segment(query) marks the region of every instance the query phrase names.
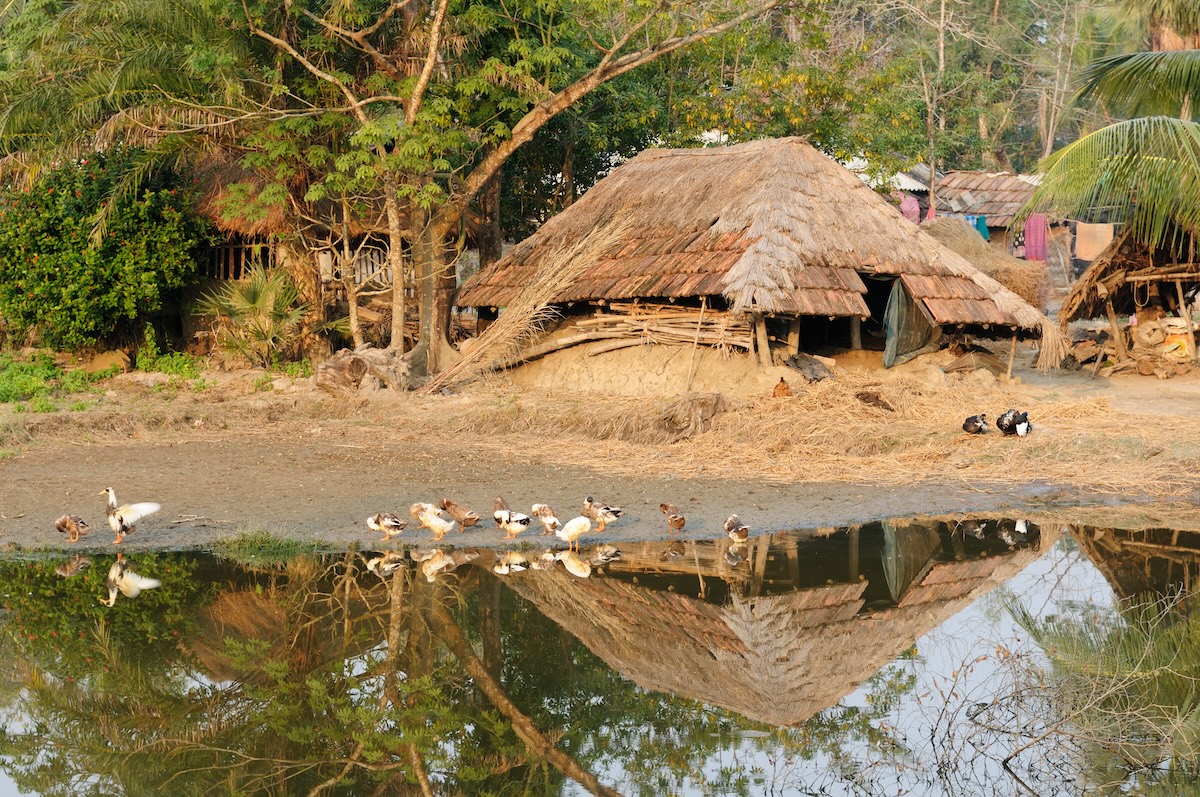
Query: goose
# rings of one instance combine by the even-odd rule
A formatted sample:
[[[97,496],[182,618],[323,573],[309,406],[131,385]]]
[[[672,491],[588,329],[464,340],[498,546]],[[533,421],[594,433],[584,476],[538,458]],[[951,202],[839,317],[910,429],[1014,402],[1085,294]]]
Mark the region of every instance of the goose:
[[[376,532],[381,532],[385,534],[384,541],[390,540],[391,537],[402,532],[407,526],[407,522],[390,512],[381,512],[367,518],[367,524],[369,529]]]
[[[594,501],[593,497],[589,495],[586,498],[582,508],[581,514],[598,524],[597,531],[604,531],[606,524],[614,522],[623,514],[623,508],[609,505]]]
[[[592,528],[592,522],[588,517],[580,516],[569,521],[556,531],[556,536],[560,539],[568,543],[569,550],[578,550],[578,538],[586,533],[590,532]]]
[[[79,555],[75,555],[58,565],[55,569],[56,575],[65,578],[69,578],[74,577],[93,564],[92,560],[85,556]]]
[[[1032,430],[1032,424],[1028,421],[1028,412],[1023,412],[1010,408],[997,418],[996,423],[997,428],[1006,435],[1026,436]]]
[[[364,557],[365,565],[368,570],[382,579],[386,579],[403,567],[405,563],[405,554],[389,551],[388,552]]]
[[[117,559],[109,570],[107,578],[108,600],[100,599],[100,603],[111,608],[115,603],[118,591],[130,599],[138,597],[143,590],[161,587],[161,581],[141,576],[132,570],[119,553]]]
[[[668,534],[682,530],[686,523],[686,518],[681,512],[678,507],[673,504],[664,502],[660,504],[660,509],[666,516],[668,524]]]
[[[582,559],[573,550],[568,550],[557,552],[556,558],[563,563],[565,569],[573,575],[582,578],[590,577],[592,570],[592,565],[588,562]]]
[[[67,542],[78,542],[82,536],[88,534],[91,530],[90,525],[80,516],[67,514],[62,516],[55,521],[55,529],[59,532],[67,535]]]
[[[733,514],[728,517],[724,524],[724,530],[730,539],[737,544],[743,544],[748,540],[750,528],[741,522],[737,515]]]
[[[962,426],[963,430],[970,434],[982,434],[987,432],[989,427],[987,422],[985,412],[980,414],[971,416],[965,419]]]
[[[532,514],[539,519],[543,528],[542,535],[552,534],[556,534],[560,526],[560,522],[551,506],[545,504],[535,503],[531,509]]]
[[[466,528],[477,525],[480,521],[480,517],[477,513],[462,506],[454,502],[448,498],[443,498],[439,505],[451,518],[459,524],[459,531],[465,531]]]
[[[125,535],[133,533],[136,529],[136,523],[145,517],[159,511],[161,507],[160,503],[150,502],[131,503],[118,506],[115,490],[111,487],[107,487],[99,494],[107,496],[107,519],[110,527],[117,536],[114,545],[122,542]]]
[[[494,515],[506,533],[505,539],[510,540],[527,530],[532,521],[531,517],[522,513],[515,512],[505,509],[503,510],[497,510]]]

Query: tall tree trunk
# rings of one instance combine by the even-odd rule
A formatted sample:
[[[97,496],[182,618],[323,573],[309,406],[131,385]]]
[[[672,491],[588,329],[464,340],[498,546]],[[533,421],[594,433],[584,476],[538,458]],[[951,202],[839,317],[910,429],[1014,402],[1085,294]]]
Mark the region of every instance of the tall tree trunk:
[[[388,223],[388,237],[389,241],[388,262],[392,277],[392,315],[390,348],[396,349],[401,353],[405,352],[404,326],[406,307],[406,286],[403,249],[404,239],[401,210],[394,175],[385,180],[385,207]]]
[[[479,267],[483,268],[498,260],[502,256],[503,234],[500,219],[501,185],[501,172],[498,171],[487,183],[479,196],[480,224],[476,234],[476,242],[479,254]]]
[[[348,305],[348,320],[353,344],[356,349],[363,345],[364,339],[358,305],[358,284],[355,266],[355,252],[352,245],[349,225],[350,211],[348,199],[342,198],[341,261],[341,278]]]
[[[451,209],[431,214],[415,208],[410,236],[413,262],[416,273],[419,320],[419,342],[410,357],[410,367],[415,374],[433,375],[443,369],[452,357],[447,335],[453,299],[456,287],[456,272],[454,263],[447,258],[446,235],[459,219],[457,211]]]

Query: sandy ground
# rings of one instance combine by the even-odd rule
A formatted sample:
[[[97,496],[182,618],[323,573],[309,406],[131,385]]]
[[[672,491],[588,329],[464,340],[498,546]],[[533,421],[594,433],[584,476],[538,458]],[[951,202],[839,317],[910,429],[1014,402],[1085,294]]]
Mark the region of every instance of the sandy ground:
[[[111,535],[104,526],[102,488],[112,485],[122,501],[158,501],[164,506],[126,542],[129,549],[203,546],[245,531],[262,530],[337,547],[355,543],[370,547],[375,537],[365,531],[365,517],[382,509],[406,515],[410,502],[450,497],[488,517],[493,496],[504,495],[517,510],[536,502],[550,503],[564,519],[574,516],[585,495],[626,507],[626,517],[603,533],[607,541],[658,539],[667,534],[659,502],[676,502],[689,517],[684,538],[717,538],[724,518],[734,511],[756,531],[841,526],[886,518],[973,512],[1033,515],[1066,507],[1142,502],[1157,523],[1188,519],[1197,497],[1192,472],[1167,495],[1133,489],[1119,495],[1067,482],[1030,478],[1017,481],[928,478],[917,472],[902,483],[872,484],[868,480],[767,482],[758,478],[684,478],[669,458],[638,461],[664,464],[627,468],[605,458],[605,441],[430,434],[420,420],[452,406],[497,400],[488,388],[475,388],[477,395],[424,398],[424,416],[406,411],[395,397],[337,403],[305,382],[280,379],[269,393],[253,388],[257,374],[222,375],[204,391],[158,386],[154,375],[130,374],[113,381],[88,411],[0,415],[0,544],[12,549],[63,546],[52,524],[61,513],[80,514],[97,528],[76,548],[111,550]],[[1103,398],[1135,423],[1170,430],[1174,420],[1200,416],[1200,378],[1190,376],[1164,381],[1141,377],[1094,379],[1078,372],[1047,377],[1021,371],[1021,385],[1009,389],[1065,402]],[[497,545],[503,536],[488,523],[446,540],[461,545]],[[408,530],[401,543],[427,542],[429,532]],[[1193,460],[1163,461],[1178,476]],[[537,545],[549,541],[530,532],[518,541]]]

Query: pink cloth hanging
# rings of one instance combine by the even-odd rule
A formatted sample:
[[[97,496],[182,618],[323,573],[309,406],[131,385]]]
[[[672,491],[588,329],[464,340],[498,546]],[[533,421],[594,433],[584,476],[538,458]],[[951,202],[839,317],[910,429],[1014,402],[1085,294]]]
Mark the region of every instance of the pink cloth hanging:
[[[929,206],[928,211],[926,216],[926,220],[930,220],[936,218],[936,212],[933,202]]]
[[[1045,261],[1048,259],[1048,246],[1047,242],[1048,232],[1046,216],[1041,213],[1033,213],[1027,218],[1024,229],[1025,247],[1025,259]]]
[[[920,209],[918,200],[911,194],[905,193],[900,203],[899,208],[902,214],[908,219],[916,224],[920,224]]]

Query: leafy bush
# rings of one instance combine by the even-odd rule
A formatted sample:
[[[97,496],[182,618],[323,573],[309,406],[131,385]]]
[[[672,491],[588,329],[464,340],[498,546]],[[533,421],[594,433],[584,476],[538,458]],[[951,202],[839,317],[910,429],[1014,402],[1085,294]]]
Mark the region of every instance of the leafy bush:
[[[161,352],[158,346],[156,336],[152,325],[146,324],[143,343],[137,352],[136,363],[138,370],[149,372],[157,372],[189,379],[196,379],[201,375],[201,368],[198,358],[182,352]]]
[[[89,374],[81,370],[63,372],[48,354],[38,354],[26,359],[19,359],[9,354],[0,354],[0,403],[6,403],[30,401],[34,412],[53,411],[54,406],[49,403],[49,398],[90,391],[94,382],[112,376],[112,370]]]
[[[307,308],[299,303],[299,293],[291,278],[281,270],[268,271],[261,265],[254,265],[241,280],[226,283],[219,289],[199,301],[199,311],[214,320],[216,346],[224,352],[245,358],[254,366],[266,368],[284,359],[296,349],[299,341],[300,323]]]
[[[137,196],[110,198],[122,175],[136,167],[136,152],[117,150],[106,153],[94,153],[51,172],[27,190],[0,193],[0,312],[15,336],[35,329],[45,345],[66,350],[84,349],[112,338],[138,316],[159,309],[163,292],[185,285],[194,272],[194,251],[208,238],[207,225],[189,212],[191,197],[173,174],[152,176]],[[91,240],[101,213],[105,213],[102,241]]]

